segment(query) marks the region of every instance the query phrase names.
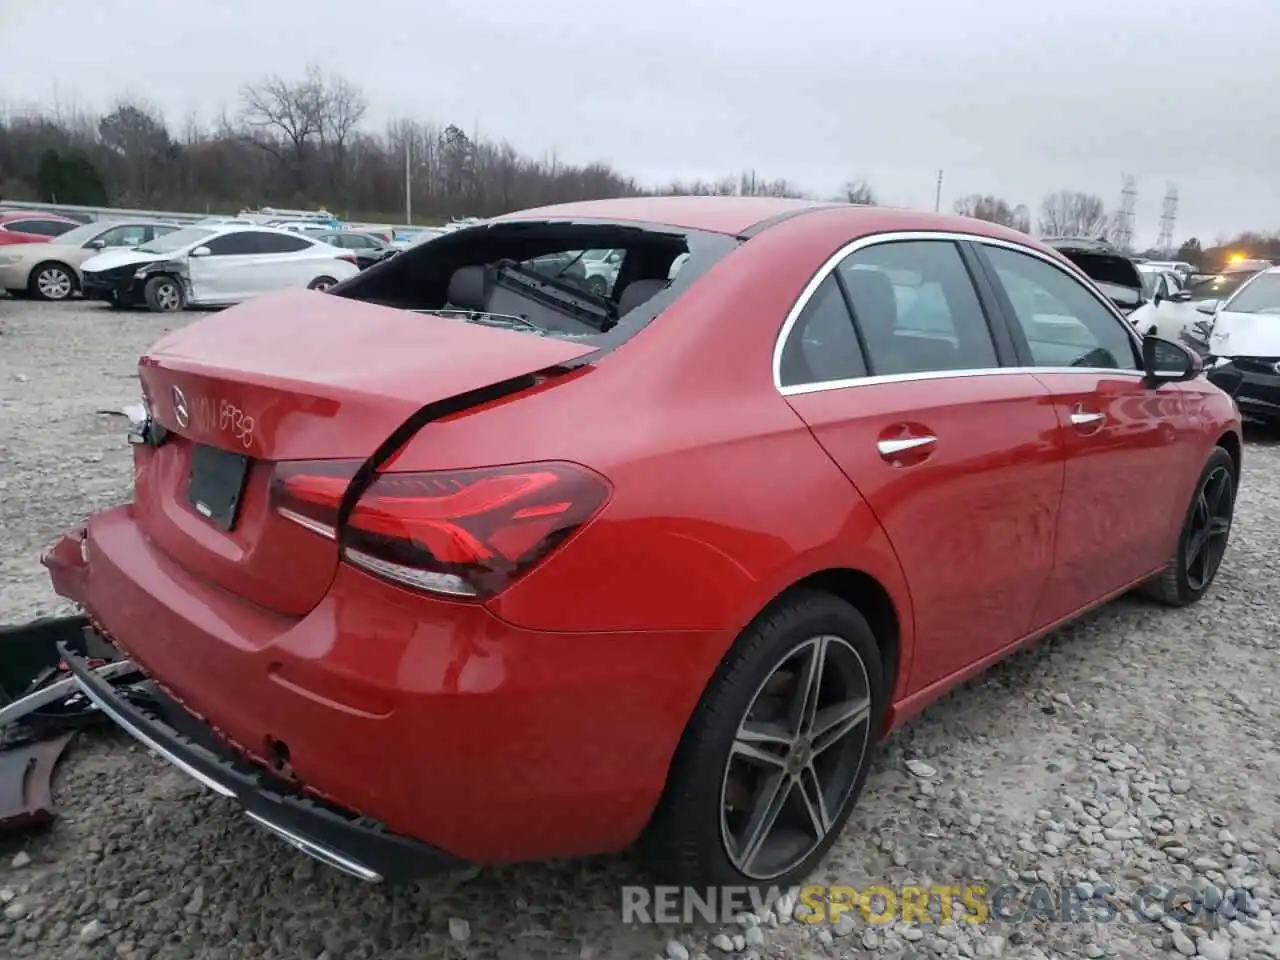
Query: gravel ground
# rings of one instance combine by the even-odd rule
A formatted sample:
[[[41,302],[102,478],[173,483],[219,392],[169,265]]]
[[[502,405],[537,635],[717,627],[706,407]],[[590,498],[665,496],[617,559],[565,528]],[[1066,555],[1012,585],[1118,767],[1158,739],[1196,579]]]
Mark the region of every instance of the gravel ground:
[[[1197,608],[1173,612],[1126,599],[1010,660],[931,709],[881,749],[859,808],[815,883],[1021,886],[1015,905],[1027,906],[1034,883],[1085,897],[1114,887],[1122,909],[1114,921],[868,924],[856,913],[833,925],[796,923],[786,903],[725,926],[626,925],[620,920],[621,885],[644,882],[627,858],[492,870],[397,890],[369,888],[318,866],[247,824],[234,810],[112,731],[90,732],[74,743],[56,781],[62,816],[46,834],[0,841],[0,956],[59,958],[323,958],[495,957],[641,958],[882,956],[912,960],[933,957],[1280,957],[1280,774],[1274,672],[1280,569],[1269,550],[1280,537],[1280,447],[1255,437],[1249,446],[1232,547],[1213,594]],[[130,473],[122,418],[107,413],[136,398],[135,358],[167,325],[150,315],[0,299],[0,624],[62,611],[37,561],[42,548],[86,514],[127,497]],[[1173,917],[1174,900],[1133,912],[1130,895],[1145,884],[1200,892],[1211,910],[1184,924]]]

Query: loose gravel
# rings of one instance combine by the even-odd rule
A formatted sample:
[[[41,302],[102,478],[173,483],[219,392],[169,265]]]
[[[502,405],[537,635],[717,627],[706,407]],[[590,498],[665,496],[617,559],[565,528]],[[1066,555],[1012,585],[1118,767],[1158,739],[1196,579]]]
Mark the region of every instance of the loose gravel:
[[[487,870],[399,889],[373,889],[324,869],[248,824],[235,810],[110,729],[81,736],[68,754],[54,786],[62,816],[47,833],[0,840],[0,956],[132,960],[187,958],[339,960],[414,958],[776,958],[869,957],[1077,958],[1128,957],[1280,958],[1280,778],[1274,669],[1280,613],[1280,569],[1272,550],[1280,535],[1280,445],[1253,437],[1229,556],[1212,594],[1196,608],[1176,612],[1125,599],[1003,663],[928,711],[880,750],[861,804],[814,882],[835,885],[1016,885],[1024,908],[1036,884],[1086,900],[1117,890],[1115,921],[868,923],[855,912],[833,923],[801,924],[808,907],[789,898],[729,924],[666,926],[622,923],[620,886],[644,881],[626,857]],[[67,611],[49,590],[38,555],[65,528],[128,495],[131,468],[119,407],[136,399],[135,359],[175,320],[84,306],[0,300],[0,624]],[[1181,893],[1132,904],[1131,894],[1146,885]],[[1193,897],[1208,905],[1196,918],[1178,912]]]

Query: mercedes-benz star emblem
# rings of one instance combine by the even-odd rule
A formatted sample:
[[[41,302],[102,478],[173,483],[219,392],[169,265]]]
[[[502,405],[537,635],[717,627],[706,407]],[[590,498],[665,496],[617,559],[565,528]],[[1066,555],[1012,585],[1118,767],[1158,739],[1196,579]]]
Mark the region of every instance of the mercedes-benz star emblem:
[[[176,386],[172,388],[172,399],[175,418],[179,427],[185,429],[189,424],[189,413],[186,398],[181,389]]]

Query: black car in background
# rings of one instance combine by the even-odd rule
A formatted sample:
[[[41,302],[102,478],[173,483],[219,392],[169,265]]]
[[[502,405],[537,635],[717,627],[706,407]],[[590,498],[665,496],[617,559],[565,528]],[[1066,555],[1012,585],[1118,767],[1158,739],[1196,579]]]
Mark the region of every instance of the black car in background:
[[[378,236],[358,231],[343,230],[317,233],[312,235],[317,240],[345,250],[354,255],[358,267],[363,270],[398,252],[399,250]]]

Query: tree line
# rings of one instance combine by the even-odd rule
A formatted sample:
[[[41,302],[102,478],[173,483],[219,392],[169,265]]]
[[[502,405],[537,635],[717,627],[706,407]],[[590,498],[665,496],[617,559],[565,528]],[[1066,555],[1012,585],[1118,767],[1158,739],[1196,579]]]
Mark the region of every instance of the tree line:
[[[369,103],[360,88],[341,76],[312,65],[297,79],[272,75],[240,89],[236,106],[205,126],[189,120],[181,130],[173,130],[159,111],[145,102],[121,101],[101,116],[78,110],[12,110],[0,119],[0,199],[224,214],[255,207],[322,208],[349,219],[403,222],[406,173],[411,187],[411,206],[416,222],[436,222],[456,216],[489,216],[544,204],[611,197],[667,194],[814,198],[790,180],[762,178],[749,170],[716,180],[644,185],[605,162],[570,165],[553,154],[536,159],[510,143],[469,134],[457,125],[403,119],[376,133],[363,126]],[[1029,207],[993,195],[971,194],[953,201],[954,212],[1045,236],[1116,237],[1118,223],[1098,195],[1062,189],[1043,198],[1034,221]],[[1280,234],[1247,234],[1205,246],[1192,237],[1176,251],[1148,251],[1154,255],[1172,255],[1208,266],[1231,249],[1262,257],[1280,257]],[[860,204],[876,204],[876,191],[865,179],[851,178],[833,199]]]

